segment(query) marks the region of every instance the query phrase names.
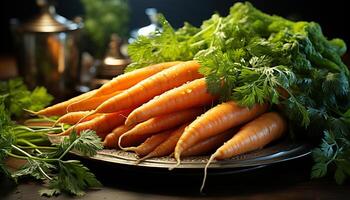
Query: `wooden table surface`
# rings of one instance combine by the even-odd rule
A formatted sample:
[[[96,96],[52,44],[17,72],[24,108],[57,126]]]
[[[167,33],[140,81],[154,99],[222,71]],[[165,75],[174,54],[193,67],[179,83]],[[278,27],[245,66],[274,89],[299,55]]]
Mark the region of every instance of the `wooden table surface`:
[[[300,159],[272,165],[252,171],[235,174],[209,174],[204,195],[198,192],[202,180],[203,172],[199,171],[195,173],[186,174],[178,173],[176,170],[158,174],[157,170],[152,171],[136,170],[123,166],[119,166],[95,161],[83,160],[83,163],[91,169],[104,186],[98,189],[88,191],[86,195],[82,197],[77,197],[73,199],[93,200],[94,199],[104,200],[113,199],[132,200],[137,199],[148,200],[171,200],[180,199],[184,200],[191,199],[204,199],[208,200],[215,199],[268,199],[270,200],[279,199],[350,199],[350,189],[349,180],[346,185],[340,186],[336,184],[331,176],[322,179],[314,180],[310,180],[310,171],[312,164],[312,160],[310,156]],[[48,199],[39,196],[38,191],[43,188],[40,184],[26,180],[17,185],[0,175],[0,199],[11,200],[25,200]],[[10,57],[0,57],[0,79],[16,75],[16,70],[14,67],[15,62]],[[67,195],[61,195],[52,199],[60,200],[73,198]]]

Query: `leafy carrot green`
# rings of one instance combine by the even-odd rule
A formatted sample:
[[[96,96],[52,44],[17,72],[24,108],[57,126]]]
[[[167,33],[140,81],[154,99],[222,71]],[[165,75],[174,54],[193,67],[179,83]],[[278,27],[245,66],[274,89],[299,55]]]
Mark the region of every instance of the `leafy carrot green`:
[[[244,106],[250,106],[261,103],[277,104],[289,122],[291,136],[302,138],[306,136],[313,143],[321,143],[320,148],[315,149],[314,158],[316,162],[313,177],[320,177],[325,175],[326,169],[336,168],[335,177],[338,183],[343,182],[350,171],[350,160],[348,155],[350,150],[350,121],[344,115],[350,108],[349,75],[348,67],[344,64],[341,57],[346,51],[346,45],[344,41],[338,38],[328,39],[322,32],[320,25],[314,22],[300,21],[296,22],[274,15],[269,15],[255,8],[249,2],[243,3],[233,4],[228,15],[224,17],[215,14],[209,19],[203,22],[199,28],[193,27],[187,24],[179,30],[175,30],[162,18],[163,32],[156,32],[152,38],[141,38],[129,46],[129,53],[134,63],[129,70],[136,66],[143,67],[142,62],[181,60],[195,59],[201,64],[200,72],[205,76],[209,92],[219,96],[222,101],[233,100]],[[335,141],[330,141],[324,132],[332,134]],[[333,154],[322,146],[331,146]]]

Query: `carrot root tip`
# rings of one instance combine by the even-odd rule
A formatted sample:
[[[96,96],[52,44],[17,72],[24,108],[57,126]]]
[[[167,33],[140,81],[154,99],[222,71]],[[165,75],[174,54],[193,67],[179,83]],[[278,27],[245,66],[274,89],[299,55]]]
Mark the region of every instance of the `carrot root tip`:
[[[125,135],[126,134],[122,134],[118,139],[118,147],[122,150],[127,149],[127,148],[122,146],[121,143],[122,140]]]
[[[137,159],[135,162],[135,165],[137,165],[141,163],[144,159],[142,158],[141,159]]]
[[[122,150],[127,151],[135,151],[137,147],[125,147],[121,148]]]
[[[200,192],[201,194],[203,193],[203,189],[204,189],[207,177],[207,171],[210,164],[215,158],[216,156],[214,153],[210,158],[205,166],[204,170],[204,174],[202,184],[200,188]]]
[[[143,161],[151,157],[149,156],[145,156],[141,158],[137,160],[136,160],[135,164],[138,165],[139,164]]]
[[[53,124],[51,128],[53,128],[59,123],[61,122],[57,120],[53,123]]]
[[[169,158],[174,157],[174,153],[170,153],[172,154],[168,155]]]
[[[178,167],[181,163],[180,159],[177,159],[177,162],[175,166],[169,168],[168,170],[170,171]]]
[[[25,111],[33,115],[38,115],[38,112],[33,111],[28,109],[22,109]]]

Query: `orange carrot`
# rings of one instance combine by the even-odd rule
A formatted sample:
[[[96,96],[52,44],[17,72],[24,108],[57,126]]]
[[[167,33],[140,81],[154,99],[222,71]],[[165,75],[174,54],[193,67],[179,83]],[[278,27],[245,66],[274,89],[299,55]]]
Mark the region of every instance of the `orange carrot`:
[[[96,134],[102,138],[102,139],[116,127],[122,125],[125,121],[125,120],[128,115],[132,110],[133,109],[128,109],[123,111],[115,112],[116,113],[103,114],[89,121],[83,122],[71,127],[65,131],[59,134],[57,134],[58,136],[69,135],[74,129],[78,134],[82,131],[88,129],[96,131]]]
[[[137,161],[138,162],[140,162],[146,159],[154,157],[158,157],[167,156],[173,153],[176,145],[179,139],[183,133],[185,129],[189,124],[190,123],[185,123],[177,129],[171,133],[171,134],[165,141],[155,148],[155,149],[145,156]]]
[[[62,123],[73,125],[80,121],[80,119],[81,119],[89,113],[89,111],[79,111],[75,112],[71,112],[66,114],[62,116],[58,119],[56,120],[55,124]],[[96,117],[102,115],[99,113],[92,115],[85,118],[80,122],[83,122],[88,121]]]
[[[150,137],[150,135],[146,134],[142,135],[140,135],[136,137],[126,137],[122,139],[124,140],[119,140],[120,137],[119,137],[117,142],[118,144],[117,143],[117,148],[123,147],[123,150],[125,146],[125,150],[126,149],[130,147],[138,146],[139,145],[145,141],[146,139]]]
[[[143,135],[149,136],[155,133],[173,128],[177,126],[193,120],[194,119],[204,111],[203,108],[192,108],[190,109],[181,111],[174,113],[172,113],[153,118],[150,119],[137,125],[132,129],[122,135],[119,139],[119,146],[122,150],[124,148],[120,145],[123,140],[123,139],[127,139],[132,140],[132,138],[138,138],[141,136],[145,136]]]
[[[200,142],[189,148],[183,152],[182,152],[181,156],[192,156],[203,155],[215,150],[225,142],[232,137],[233,133],[237,132],[235,131],[230,129],[230,130],[214,136]]]
[[[210,163],[214,160],[221,160],[245,153],[262,148],[266,145],[275,140],[281,137],[286,130],[287,125],[285,121],[277,112],[272,112],[264,114],[243,126],[234,136],[219,148],[216,151],[210,158],[205,168],[204,179],[201,187],[201,191],[203,190],[205,183],[207,173],[207,169]]]
[[[156,97],[148,102],[137,108],[129,115],[125,123],[127,125],[131,125],[140,122],[145,121],[153,117],[162,115],[174,112],[180,110],[188,109],[189,108],[198,106],[202,106],[210,104],[214,101],[215,97],[208,93],[205,78],[200,78],[202,79],[197,79],[181,86],[170,90]]]
[[[113,130],[113,131],[106,136],[103,142],[104,147],[111,148],[115,148],[119,149],[118,143],[119,139],[120,136],[133,128],[125,125],[121,125]],[[128,147],[132,146],[139,145],[143,142],[148,138],[148,135],[142,135],[144,136],[134,137],[128,137],[124,138],[120,145],[124,147]]]
[[[198,71],[200,65],[195,61],[189,61],[187,62],[181,63],[160,72],[142,81],[130,88],[124,91],[118,95],[111,98],[106,101],[98,107],[96,108],[95,113],[105,113],[114,112],[125,109],[131,107],[136,107],[148,101],[157,95],[161,94],[166,91],[179,86],[188,81],[203,77]]]
[[[118,140],[121,135],[133,128],[134,127],[127,126],[123,124],[123,125],[116,127],[118,128],[113,129],[111,133],[108,134],[105,138],[103,142],[103,146],[109,148],[118,148]],[[124,143],[123,145],[125,145]]]
[[[94,110],[96,108],[105,101],[114,96],[117,95],[123,91],[117,91],[110,94],[105,95],[96,97],[90,98],[70,104],[67,108],[67,112],[84,111]]]
[[[127,89],[135,85],[141,81],[163,70],[173,66],[182,62],[178,61],[175,61],[173,62],[166,62],[153,65],[139,69],[133,71],[116,77],[102,86],[103,87],[99,88],[97,92],[93,95],[91,97],[106,95],[110,94],[116,91],[123,90]]]
[[[147,155],[168,138],[169,138],[170,134],[175,130],[166,130],[166,131],[153,135],[145,140],[143,143],[136,147],[130,147],[126,150],[130,151],[134,151],[137,155],[141,157]]]
[[[229,129],[244,123],[253,119],[266,111],[268,106],[266,105],[256,105],[251,108],[243,107],[240,106],[236,103],[231,101],[220,104],[212,108],[192,122],[184,132],[176,146],[175,150],[174,155],[179,165],[180,163],[180,156],[183,151],[189,148],[195,144],[208,138],[221,133]]]
[[[264,114],[243,126],[235,135],[215,152],[212,157],[218,160],[221,160],[233,157],[234,156],[251,151],[262,148],[269,143],[276,139],[280,138],[286,129],[286,123],[282,117],[278,113],[274,112],[270,112]]]
[[[33,113],[37,115],[48,116],[61,116],[67,113],[67,107],[71,104],[75,102],[77,102],[88,97],[92,95],[96,92],[96,90],[92,90],[92,91],[85,93],[82,94],[66,101],[53,105],[37,112],[35,112]]]

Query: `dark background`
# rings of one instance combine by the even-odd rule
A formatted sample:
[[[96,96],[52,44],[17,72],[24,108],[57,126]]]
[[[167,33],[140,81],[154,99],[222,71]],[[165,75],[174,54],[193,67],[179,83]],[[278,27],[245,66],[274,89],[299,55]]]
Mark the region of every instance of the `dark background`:
[[[289,18],[298,20],[315,21],[321,24],[325,34],[328,38],[339,37],[345,40],[348,45],[350,42],[350,35],[347,21],[349,11],[346,1],[342,0],[323,1],[309,0],[251,0],[253,5],[267,13],[280,15]],[[227,14],[231,5],[237,1],[227,0],[129,0],[130,12],[130,19],[129,30],[141,27],[149,24],[148,19],[144,13],[145,8],[152,7],[157,8],[159,12],[163,13],[174,27],[180,27],[185,20],[195,25],[200,25],[202,21],[210,17],[212,13],[217,12],[223,15]],[[17,18],[21,20],[27,19],[39,12],[35,4],[35,0],[11,0],[9,1],[0,1],[0,54],[12,54],[14,50],[12,46],[12,41],[9,24],[10,18]],[[57,4],[56,8],[58,13],[68,18],[72,18],[76,16],[80,16],[84,14],[84,10],[79,0],[57,0]]]

